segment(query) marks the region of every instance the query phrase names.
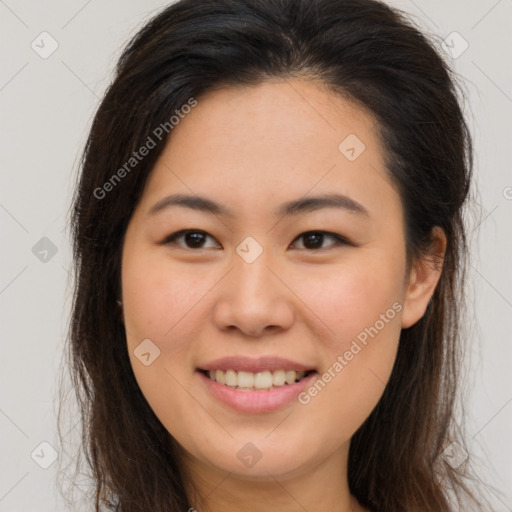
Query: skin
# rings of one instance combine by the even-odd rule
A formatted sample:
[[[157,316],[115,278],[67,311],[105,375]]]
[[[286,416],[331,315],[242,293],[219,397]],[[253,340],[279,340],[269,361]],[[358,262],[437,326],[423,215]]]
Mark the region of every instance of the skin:
[[[381,396],[393,366],[401,329],[413,325],[424,313],[441,273],[427,259],[417,261],[407,274],[403,213],[399,194],[387,176],[374,119],[366,111],[312,80],[296,79],[208,92],[175,128],[149,179],[125,235],[122,262],[122,295],[124,320],[131,362],[139,386],[157,416],[183,449],[182,463],[191,476],[188,486],[191,505],[199,510],[224,511],[365,511],[349,493],[347,478],[347,456],[351,437],[372,411]],[[310,365],[322,375],[346,352],[357,335],[377,322],[396,302],[401,308],[307,405],[295,401],[275,412],[261,414],[241,413],[211,397],[195,369],[219,357],[242,354],[247,356],[276,355]],[[348,196],[366,207],[368,216],[337,208],[325,208],[284,218],[273,217],[272,210],[287,201],[334,192]],[[149,216],[150,207],[172,193],[203,195],[233,210],[232,218],[175,206]],[[204,248],[196,249],[182,237],[173,243],[160,243],[169,235],[183,229],[205,230]],[[235,250],[248,235],[254,238],[264,251],[253,263],[247,263]],[[133,352],[147,337],[160,349],[160,356],[145,367]],[[365,143],[365,150],[352,162],[337,147],[351,133]],[[262,457],[253,467],[246,467],[236,455],[247,442],[254,443]],[[346,237],[351,244],[341,244],[326,235],[316,248],[303,233],[311,230],[332,232]],[[432,252],[442,257],[447,242],[442,231],[436,227]],[[205,499],[200,503],[192,487]]]

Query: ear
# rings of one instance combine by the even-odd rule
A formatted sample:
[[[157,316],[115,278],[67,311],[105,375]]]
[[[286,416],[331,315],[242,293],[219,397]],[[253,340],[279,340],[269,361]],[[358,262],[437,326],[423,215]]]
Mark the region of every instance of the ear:
[[[420,260],[415,262],[412,267],[410,273],[407,286],[405,292],[401,324],[403,328],[407,328],[413,325],[423,317],[441,275],[446,247],[447,241],[446,236],[442,228],[435,226],[432,231],[432,242],[428,254],[423,255]]]

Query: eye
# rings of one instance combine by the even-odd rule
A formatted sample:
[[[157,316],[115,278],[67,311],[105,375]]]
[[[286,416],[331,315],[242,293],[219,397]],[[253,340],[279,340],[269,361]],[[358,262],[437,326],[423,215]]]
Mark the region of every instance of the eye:
[[[317,251],[315,250],[329,248],[338,245],[351,245],[347,239],[340,235],[324,231],[308,231],[298,236],[295,240],[300,240],[301,238],[305,241],[299,249]],[[194,229],[188,229],[179,231],[168,236],[161,242],[163,245],[174,244],[181,246],[186,249],[198,249],[215,248],[221,246],[206,246],[205,242],[209,236],[213,240],[215,239],[205,231]],[[327,238],[335,241],[327,247],[322,247]],[[292,243],[290,247],[294,244]]]
[[[349,241],[340,235],[324,231],[311,231],[300,234],[295,240],[303,239],[306,243],[303,243],[303,247],[298,249],[312,250],[316,250],[324,248],[329,248],[341,244],[346,245],[350,245]],[[327,247],[321,247],[326,238],[329,238],[335,242]]]
[[[209,234],[201,230],[187,229],[189,230],[182,230],[175,233],[166,237],[162,244],[166,245],[171,244],[183,245],[177,241],[184,239],[185,248],[194,249],[199,249],[210,248],[204,245],[205,240],[209,237],[213,239]]]

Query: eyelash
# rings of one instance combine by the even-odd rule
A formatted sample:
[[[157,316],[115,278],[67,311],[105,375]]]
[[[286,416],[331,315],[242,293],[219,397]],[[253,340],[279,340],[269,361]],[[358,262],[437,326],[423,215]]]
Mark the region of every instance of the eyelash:
[[[344,237],[335,233],[319,230],[311,230],[300,234],[294,240],[294,241],[307,235],[317,234],[325,235],[335,240],[335,243],[325,248],[315,249],[309,249],[305,248],[299,250],[306,250],[312,252],[317,252],[322,249],[324,250],[329,249],[338,245],[354,245]],[[166,237],[161,243],[163,245],[176,244],[177,239],[187,234],[192,233],[205,235],[215,238],[204,231],[197,229],[185,229],[174,233]],[[201,247],[197,248],[183,247],[181,248],[193,250],[210,249]]]

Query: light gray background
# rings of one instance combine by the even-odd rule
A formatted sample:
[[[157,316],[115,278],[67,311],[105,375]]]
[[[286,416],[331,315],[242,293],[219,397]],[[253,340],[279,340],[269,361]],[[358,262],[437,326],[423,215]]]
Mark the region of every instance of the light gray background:
[[[166,4],[162,1],[112,0],[25,2],[18,0],[0,0],[0,32],[3,63],[0,70],[1,154],[0,220],[2,229],[2,261],[0,279],[1,344],[0,363],[0,512],[68,510],[55,488],[58,460],[45,470],[40,465],[51,463],[51,448],[39,443],[46,442],[58,449],[55,414],[62,349],[68,323],[70,247],[66,228],[77,163],[93,114],[109,80],[122,46],[144,21]],[[470,460],[480,461],[482,479],[502,492],[493,498],[498,512],[512,511],[512,341],[512,274],[510,268],[512,248],[512,174],[510,165],[512,154],[512,68],[508,56],[512,48],[512,0],[450,1],[402,0],[389,2],[411,14],[421,27],[441,40],[456,31],[470,46],[452,61],[456,69],[465,79],[469,102],[466,108],[475,139],[477,160],[475,169],[479,192],[480,217],[470,217],[473,245],[473,260],[469,276],[475,299],[468,328],[472,341],[472,363],[468,372],[466,410],[472,415],[468,427]],[[33,40],[41,52],[50,49],[50,40],[38,36],[45,30],[58,42],[58,49],[45,60],[30,47]],[[45,236],[56,246],[57,254],[38,252],[36,244]],[[454,53],[463,49],[463,41],[449,37]]]

